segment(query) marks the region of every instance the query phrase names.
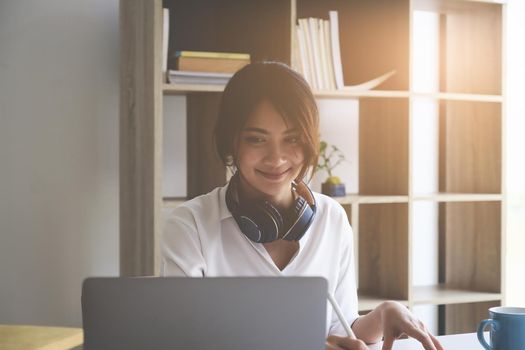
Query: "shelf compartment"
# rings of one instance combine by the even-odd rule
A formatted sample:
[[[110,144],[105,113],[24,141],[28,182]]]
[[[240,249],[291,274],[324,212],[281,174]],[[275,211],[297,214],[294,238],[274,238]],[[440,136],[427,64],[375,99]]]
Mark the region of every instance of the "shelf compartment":
[[[221,97],[220,93],[211,93],[209,94],[192,94],[187,97],[187,142],[188,146],[187,163],[187,192],[188,198],[192,198],[202,194],[207,193],[217,187],[224,186],[227,181],[227,172],[226,167],[222,162],[216,150],[213,134]]]
[[[408,203],[391,203],[389,204],[364,204],[359,206],[359,230],[358,251],[361,252],[358,257],[359,290],[364,295],[373,296],[382,299],[407,300],[409,292],[408,287]]]
[[[440,125],[439,188],[440,192],[457,193],[491,193],[495,194],[502,193],[502,105],[482,102],[443,101],[440,107]]]
[[[345,85],[353,85],[361,83],[395,69],[397,73],[380,86],[385,90],[408,90],[409,62],[408,56],[409,48],[409,37],[410,1],[406,0],[398,1],[362,1],[350,0],[346,1],[332,0],[296,0],[297,18],[305,18],[312,17],[328,19],[329,10],[336,10],[338,14],[341,60]]]
[[[502,247],[501,202],[496,201],[492,202],[465,202],[439,203],[439,265],[440,281],[449,287],[455,289],[491,293],[501,293],[502,278]]]
[[[503,298],[501,293],[491,293],[457,289],[448,287],[442,284],[437,285],[427,286],[417,286],[412,288],[412,305],[421,305],[428,304],[433,305],[438,304],[443,305],[447,304],[470,303],[476,302],[499,301]]]
[[[359,193],[366,195],[408,195],[409,176],[408,172],[409,146],[409,99],[380,99],[364,98],[360,100],[359,139]]]
[[[488,310],[489,308],[499,306],[501,305],[501,301],[488,301],[486,302],[472,303],[441,305],[439,307],[439,312],[441,317],[440,326],[440,334],[449,334],[472,333],[476,332],[479,323],[484,319],[489,318]]]
[[[413,5],[413,10],[418,10],[435,12],[440,14],[440,50],[441,92],[500,95],[502,91],[502,46],[503,14],[501,1],[454,1],[414,0]]]
[[[163,6],[170,9],[170,26],[169,49],[170,53],[181,50],[250,53],[252,61],[264,59],[276,60],[290,64],[291,40],[291,30],[290,21],[292,10],[291,1],[272,0],[266,1],[248,0],[244,1],[230,0],[163,0]],[[167,66],[172,69],[173,63],[170,59]]]

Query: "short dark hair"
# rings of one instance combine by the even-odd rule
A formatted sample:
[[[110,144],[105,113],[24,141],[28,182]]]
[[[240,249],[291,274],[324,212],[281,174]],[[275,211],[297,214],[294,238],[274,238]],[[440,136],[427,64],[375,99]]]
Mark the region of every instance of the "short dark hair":
[[[314,172],[318,161],[319,151],[319,115],[317,105],[311,89],[302,76],[284,64],[279,62],[264,61],[249,64],[237,72],[225,87],[222,97],[214,133],[215,142],[220,158],[226,166],[234,166],[236,153],[238,136],[252,113],[263,101],[269,102],[283,117],[286,123],[289,123],[299,130],[305,158],[304,164],[297,178],[301,181],[309,171]]]

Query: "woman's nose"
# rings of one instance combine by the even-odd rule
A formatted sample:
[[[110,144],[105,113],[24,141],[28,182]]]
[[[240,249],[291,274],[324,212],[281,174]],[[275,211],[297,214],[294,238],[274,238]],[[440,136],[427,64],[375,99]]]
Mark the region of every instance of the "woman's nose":
[[[279,144],[273,143],[269,145],[266,155],[265,160],[266,163],[274,167],[278,167],[286,162],[286,157],[284,151],[280,146]]]

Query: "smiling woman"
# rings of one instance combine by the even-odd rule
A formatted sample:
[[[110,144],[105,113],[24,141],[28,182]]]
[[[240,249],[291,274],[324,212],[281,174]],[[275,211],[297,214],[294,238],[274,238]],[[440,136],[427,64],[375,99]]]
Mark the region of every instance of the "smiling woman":
[[[239,170],[242,189],[246,196],[253,198],[262,197],[282,208],[287,208],[292,204],[293,200],[290,184],[299,176],[303,166],[304,158],[303,146],[300,141],[301,137],[295,129],[289,129],[283,118],[268,101],[262,101],[251,115],[238,138],[237,145],[237,154],[235,158],[236,166]]]
[[[167,217],[161,243],[161,276],[215,277],[226,276],[323,276],[328,282],[328,291],[340,306],[342,315],[351,324],[357,339],[347,338],[343,324],[330,309],[327,314],[326,349],[367,349],[365,343],[377,342],[385,335],[385,349],[390,349],[395,338],[404,333],[418,338],[428,350],[441,348],[438,341],[426,330],[425,326],[402,305],[394,302],[385,302],[365,316],[358,317],[357,308],[357,296],[352,231],[343,207],[330,197],[310,191],[303,179],[314,170],[318,160],[319,140],[319,120],[316,102],[308,85],[301,76],[282,63],[262,62],[248,65],[236,73],[227,85],[223,94],[215,131],[216,146],[225,165],[232,167],[235,174],[227,185],[195,198],[174,209]]]
[[[314,97],[306,81],[300,75],[283,64],[275,62],[264,62],[246,66],[233,77],[225,89],[222,99],[215,131],[215,138],[217,149],[221,158],[226,165],[234,165],[242,131],[256,131],[269,132],[264,128],[257,129],[256,121],[260,124],[262,119],[265,124],[275,124],[265,120],[265,112],[277,117],[271,121],[277,121],[285,126],[284,130],[288,133],[293,133],[302,149],[305,159],[297,178],[302,179],[307,173],[309,169],[314,169],[317,163],[319,144],[319,121],[317,105]]]

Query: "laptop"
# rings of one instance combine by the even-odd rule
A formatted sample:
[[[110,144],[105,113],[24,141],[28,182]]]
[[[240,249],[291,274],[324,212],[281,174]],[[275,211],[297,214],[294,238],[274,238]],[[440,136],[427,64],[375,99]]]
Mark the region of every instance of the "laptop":
[[[327,309],[327,281],[320,277],[251,277],[197,278],[172,277],[166,278],[89,278],[84,281],[82,291],[82,310],[85,350],[124,349],[204,349],[259,350],[282,349],[320,350],[325,348],[326,315]]]

